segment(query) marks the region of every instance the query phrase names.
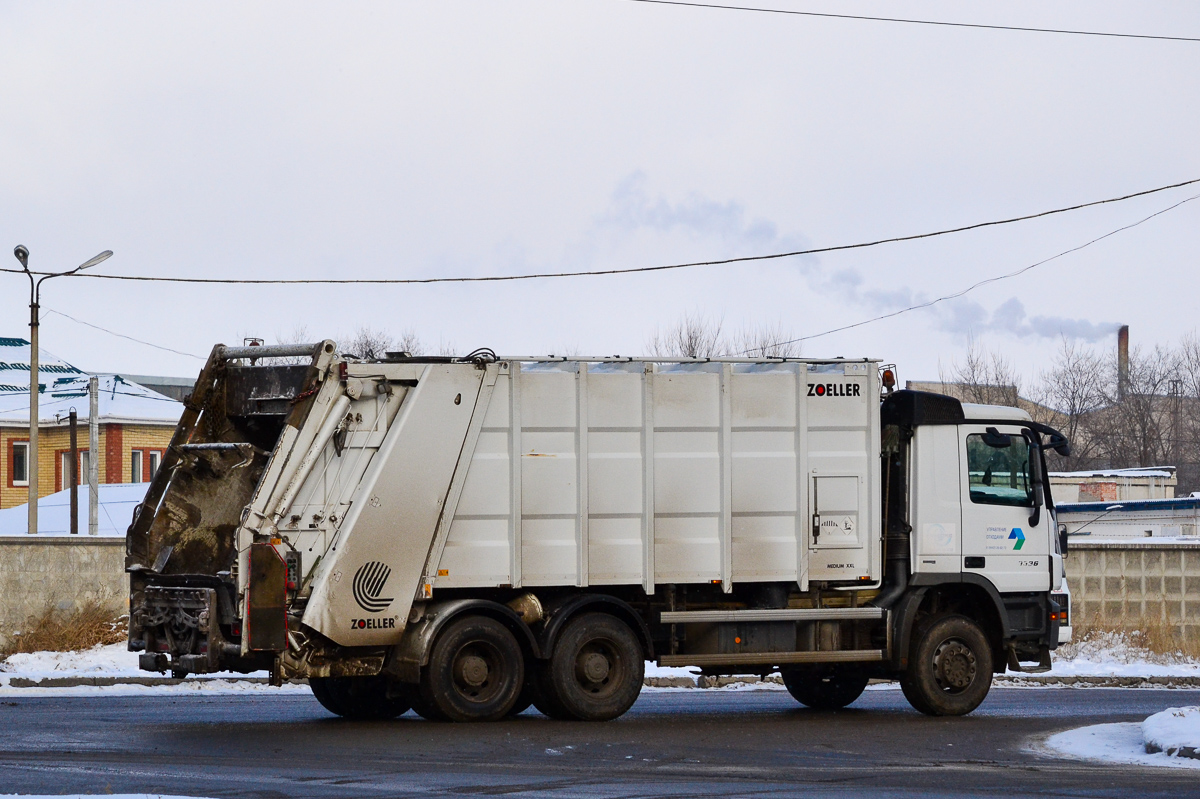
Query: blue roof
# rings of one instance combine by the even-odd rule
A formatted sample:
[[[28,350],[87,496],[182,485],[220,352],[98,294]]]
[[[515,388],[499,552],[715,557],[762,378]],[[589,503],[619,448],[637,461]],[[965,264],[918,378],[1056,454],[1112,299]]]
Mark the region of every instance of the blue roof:
[[[1110,512],[1115,513],[1137,511],[1160,510],[1195,510],[1200,509],[1200,497],[1184,497],[1168,499],[1115,501],[1105,502],[1063,503],[1055,505],[1058,512]]]

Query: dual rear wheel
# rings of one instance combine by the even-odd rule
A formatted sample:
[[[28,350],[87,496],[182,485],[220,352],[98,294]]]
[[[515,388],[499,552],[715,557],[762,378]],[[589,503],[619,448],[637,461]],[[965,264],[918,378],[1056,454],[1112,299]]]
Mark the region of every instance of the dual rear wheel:
[[[312,678],[309,682],[318,701],[331,712],[348,718],[363,719],[393,718],[411,707],[427,719],[443,721],[493,721],[522,712],[532,704],[552,719],[600,721],[616,718],[626,712],[639,695],[644,675],[644,655],[640,641],[626,623],[606,613],[584,613],[568,621],[555,643],[548,660],[528,661],[512,630],[491,617],[471,615],[452,620],[438,633],[418,685],[395,683],[384,677],[340,678]]]

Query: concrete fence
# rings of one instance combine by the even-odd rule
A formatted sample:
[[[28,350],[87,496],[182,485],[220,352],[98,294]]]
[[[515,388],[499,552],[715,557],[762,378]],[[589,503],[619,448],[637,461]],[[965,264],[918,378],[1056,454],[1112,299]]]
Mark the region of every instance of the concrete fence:
[[[0,649],[7,645],[13,633],[22,631],[29,622],[39,617],[48,609],[71,611],[93,601],[109,606],[115,616],[127,613],[127,578],[124,572],[125,541],[123,537],[13,537],[0,537]]]
[[[1184,640],[1200,640],[1200,542],[1142,540],[1071,542],[1066,567],[1071,592],[1075,626],[1111,626],[1132,630],[1160,624],[1178,628]]]

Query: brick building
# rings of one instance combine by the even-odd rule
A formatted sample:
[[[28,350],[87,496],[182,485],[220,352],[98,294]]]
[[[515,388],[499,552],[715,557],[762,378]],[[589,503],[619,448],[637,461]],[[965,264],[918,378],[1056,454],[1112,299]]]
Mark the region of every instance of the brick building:
[[[182,403],[114,374],[99,374],[99,483],[147,482],[160,462],[183,409]],[[77,411],[80,482],[85,484],[90,453],[88,449],[89,374],[43,351],[39,352],[39,444],[37,481],[39,496],[44,497],[69,486],[69,412],[72,407]],[[19,338],[0,338],[0,509],[23,504],[28,501],[29,462],[28,458],[30,353],[29,341]]]

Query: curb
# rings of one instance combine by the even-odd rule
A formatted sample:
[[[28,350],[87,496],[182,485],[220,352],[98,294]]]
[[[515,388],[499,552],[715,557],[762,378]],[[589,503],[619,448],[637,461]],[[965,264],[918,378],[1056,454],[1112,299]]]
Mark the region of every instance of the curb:
[[[1161,688],[1200,688],[1200,677],[1169,677],[1165,676],[1143,677],[1061,676],[1029,675],[1006,675],[994,677],[994,684],[1001,687],[1045,686],[1052,687]]]
[[[268,684],[268,677],[205,677],[183,678],[142,676],[130,677],[96,676],[92,677],[57,677],[35,678],[13,676],[6,682],[0,680],[0,688],[57,688],[80,687],[103,687],[133,685],[150,686],[171,686],[186,683],[212,682],[217,681]]]
[[[172,686],[189,683],[222,682],[267,685],[267,677],[198,677],[182,678],[147,676],[132,676],[57,677],[35,678],[14,676],[5,681],[0,676],[0,688],[50,688],[136,686]],[[994,687],[1085,687],[1108,688],[1200,688],[1200,677],[1125,677],[1010,675],[996,675]],[[783,686],[782,677],[777,673],[762,677],[749,675],[743,676],[645,677],[644,687],[686,689],[708,689],[735,686]],[[306,684],[307,680],[291,680],[290,684]],[[872,684],[887,684],[886,680],[872,680]]]

